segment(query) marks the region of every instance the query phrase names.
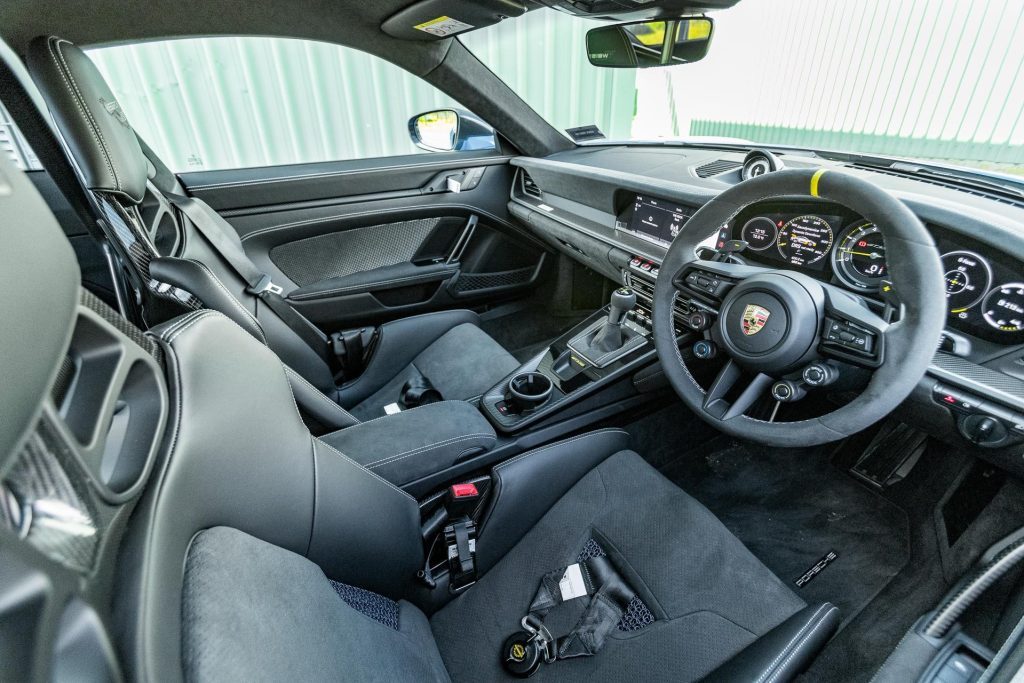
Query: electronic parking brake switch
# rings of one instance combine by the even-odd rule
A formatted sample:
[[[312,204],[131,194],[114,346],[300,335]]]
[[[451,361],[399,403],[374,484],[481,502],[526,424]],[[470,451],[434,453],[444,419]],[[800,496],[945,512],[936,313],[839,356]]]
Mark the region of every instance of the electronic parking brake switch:
[[[449,592],[458,594],[476,582],[475,556],[476,552],[476,528],[472,515],[480,500],[480,494],[473,483],[453,484],[448,490],[446,506],[450,523],[444,527],[444,537],[447,550],[447,560],[449,572]]]

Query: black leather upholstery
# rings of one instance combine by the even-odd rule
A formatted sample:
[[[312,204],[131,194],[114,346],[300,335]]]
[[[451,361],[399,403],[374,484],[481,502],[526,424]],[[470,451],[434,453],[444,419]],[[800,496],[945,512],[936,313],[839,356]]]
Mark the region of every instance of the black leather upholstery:
[[[136,677],[165,681],[180,669],[182,561],[196,532],[215,526],[229,526],[316,561],[330,578],[370,589],[397,598],[408,590],[408,580],[423,563],[418,506],[412,497],[311,436],[301,420],[281,363],[272,352],[223,315],[203,309],[154,329],[165,352],[169,384],[174,398],[165,458],[155,469],[126,539],[124,591],[119,595],[119,606],[138,627],[127,635],[131,670]]]
[[[91,189],[116,193],[133,202],[142,201],[145,192],[149,166],[135,134],[115,97],[95,66],[84,53],[70,42],[54,36],[35,38],[28,47],[28,66],[83,174],[86,186]]]
[[[836,630],[840,621],[838,608],[829,603],[807,606],[770,631],[717,669],[703,680],[707,683],[731,683],[735,681],[748,681],[752,683],[772,683],[794,679],[798,673],[804,670]]]
[[[24,174],[5,158],[0,161],[0,213],[3,217],[0,233],[0,285],[4,298],[2,320],[0,324],[0,347],[3,351],[3,389],[0,394],[0,472],[4,471],[3,455],[16,453],[21,442],[33,425],[68,346],[79,294],[79,269],[73,252],[52,214]]]
[[[477,559],[481,570],[488,569],[507,553],[523,534],[534,526],[547,509],[566,493],[583,476],[612,454],[627,448],[629,439],[628,434],[622,430],[612,429],[592,432],[525,453],[495,467],[492,473],[492,501],[482,520],[481,535],[487,535],[488,543],[481,546]]]

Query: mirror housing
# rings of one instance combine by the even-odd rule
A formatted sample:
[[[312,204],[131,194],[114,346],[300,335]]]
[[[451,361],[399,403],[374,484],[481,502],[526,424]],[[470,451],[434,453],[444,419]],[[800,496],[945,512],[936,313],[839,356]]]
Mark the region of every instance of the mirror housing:
[[[706,16],[634,22],[598,27],[587,32],[586,41],[588,60],[595,66],[609,68],[644,68],[670,66],[698,61],[707,55],[713,34],[713,21]]]
[[[408,123],[409,134],[413,143],[421,149],[433,152],[471,151],[484,151],[498,149],[497,139],[494,129],[477,116],[463,109],[441,109],[422,113],[412,117]]]

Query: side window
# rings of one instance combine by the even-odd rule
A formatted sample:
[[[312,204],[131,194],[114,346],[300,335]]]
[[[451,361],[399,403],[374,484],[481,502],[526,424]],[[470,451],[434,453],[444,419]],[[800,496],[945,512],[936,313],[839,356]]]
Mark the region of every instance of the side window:
[[[294,39],[246,37],[214,37],[161,41],[88,50],[89,54],[112,88],[134,128],[173,171],[180,172],[368,158],[436,151],[494,149],[494,132],[460,105],[421,79],[375,56],[334,44]],[[460,130],[477,132],[470,140],[459,140]],[[482,140],[478,132],[481,124],[490,135]],[[412,116],[428,113],[410,125]]]

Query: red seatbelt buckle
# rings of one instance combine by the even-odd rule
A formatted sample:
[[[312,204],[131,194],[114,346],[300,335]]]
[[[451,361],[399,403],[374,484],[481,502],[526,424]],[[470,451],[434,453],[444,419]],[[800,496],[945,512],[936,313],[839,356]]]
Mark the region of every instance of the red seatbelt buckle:
[[[480,498],[480,494],[475,483],[460,483],[449,486],[448,495],[445,507],[448,513],[449,519],[454,520],[465,517],[471,517],[479,502]]]
[[[453,499],[456,499],[472,497],[478,497],[479,493],[475,484],[471,483],[461,483],[459,484],[455,484],[450,487],[450,494]]]

